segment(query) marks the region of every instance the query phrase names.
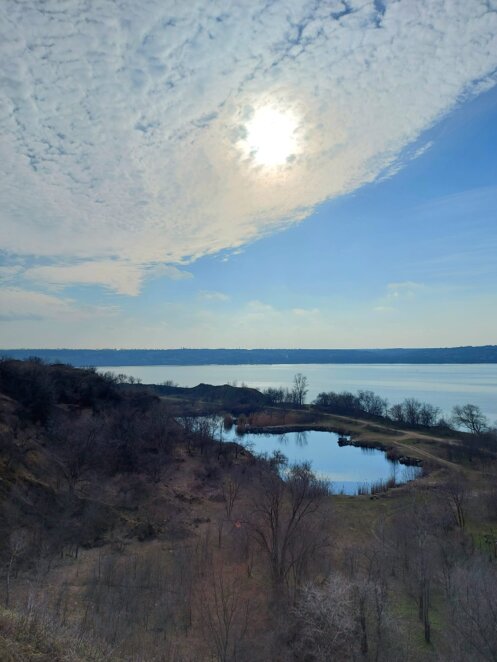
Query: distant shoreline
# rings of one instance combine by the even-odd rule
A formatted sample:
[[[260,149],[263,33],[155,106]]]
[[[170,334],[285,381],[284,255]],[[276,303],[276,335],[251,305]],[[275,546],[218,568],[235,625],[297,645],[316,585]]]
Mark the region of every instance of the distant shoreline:
[[[371,365],[375,364],[398,365],[435,364],[497,364],[497,345],[443,348],[346,349],[154,349],[100,349],[96,350],[82,349],[41,349],[33,348],[11,349],[0,349],[0,356],[17,359],[24,359],[35,356],[48,363],[62,362],[78,367],[161,366],[251,365],[334,364]]]

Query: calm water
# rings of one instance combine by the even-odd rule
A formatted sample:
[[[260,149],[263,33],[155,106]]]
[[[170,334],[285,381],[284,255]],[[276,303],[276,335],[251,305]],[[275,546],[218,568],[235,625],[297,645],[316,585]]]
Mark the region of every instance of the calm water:
[[[294,432],[278,435],[246,434],[241,437],[237,436],[234,427],[229,431],[222,434],[225,439],[232,439],[249,445],[254,452],[272,454],[274,450],[279,450],[287,457],[290,463],[311,462],[312,469],[319,477],[331,482],[334,493],[357,494],[357,488],[379,480],[386,481],[394,475],[399,484],[418,477],[422,472],[420,468],[405,466],[387,459],[384,452],[372,449],[363,449],[351,446],[339,446],[337,433],[318,431]]]
[[[170,379],[182,386],[194,386],[202,382],[217,385],[235,382],[256,388],[279,387],[290,387],[295,373],[300,372],[307,376],[309,384],[308,402],[315,398],[320,391],[369,389],[388,399],[391,404],[402,401],[405,397],[414,397],[440,407],[445,415],[449,415],[453,405],[471,403],[480,406],[491,422],[497,421],[497,364],[451,365],[378,365],[296,364],[292,365],[231,365],[185,366],[128,366],[100,369],[106,371],[126,374],[140,379],[144,383],[160,383]]]

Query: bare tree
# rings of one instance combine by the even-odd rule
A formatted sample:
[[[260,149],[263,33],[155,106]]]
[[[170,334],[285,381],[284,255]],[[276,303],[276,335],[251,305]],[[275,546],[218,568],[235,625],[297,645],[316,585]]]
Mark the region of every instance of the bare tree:
[[[74,492],[77,484],[82,478],[85,472],[95,460],[95,453],[101,429],[102,421],[95,416],[87,416],[81,415],[77,417],[63,417],[51,419],[50,434],[52,440],[56,442],[57,457],[62,461],[57,465],[67,482],[69,491]]]
[[[174,437],[174,422],[169,409],[163,402],[159,402],[153,404],[147,412],[147,415],[142,423],[141,435],[147,444],[156,446],[161,452],[166,454],[170,452]]]
[[[441,412],[439,408],[432,405],[428,403],[422,403],[421,408],[419,414],[419,420],[420,424],[428,427],[435,425],[439,416]]]
[[[397,423],[401,423],[405,422],[405,418],[403,408],[401,404],[393,404],[388,411],[390,418]]]
[[[308,392],[308,381],[306,376],[301,373],[297,373],[294,377],[293,383],[292,396],[292,400],[295,405],[301,406],[305,403],[305,399]]]
[[[455,662],[463,662],[470,660],[477,662],[495,662],[497,658],[497,592],[495,588],[497,584],[497,576],[493,565],[478,558],[468,564],[462,565],[456,570],[453,585],[454,589],[449,605],[451,609],[447,641],[451,651],[451,659]]]
[[[296,647],[297,654],[304,654],[317,662],[325,662],[329,660],[352,659],[358,652],[357,622],[354,616],[354,601],[351,584],[341,575],[335,575],[330,578],[322,589],[310,584],[304,588],[295,610],[297,634]]]
[[[167,554],[156,545],[132,554],[114,553],[103,550],[95,560],[93,571],[87,580],[82,598],[84,608],[79,612],[81,619],[80,627],[81,631],[115,646],[118,659],[177,659],[175,655],[168,656],[168,646],[181,630],[186,634],[192,624],[192,596],[194,585],[193,559],[189,548],[180,546],[169,550]],[[63,597],[63,602],[67,602],[67,596]]]
[[[465,504],[468,494],[468,489],[466,481],[462,475],[455,475],[442,488],[446,498],[450,511],[457,526],[462,529],[465,525]]]
[[[270,404],[277,404],[281,403],[285,401],[286,393],[284,388],[280,388],[268,387],[267,389],[263,389],[262,392],[266,397]]]
[[[388,400],[382,398],[371,391],[367,390],[361,390],[356,393],[361,410],[372,416],[384,416],[388,409]]]
[[[488,427],[488,421],[478,406],[471,404],[467,404],[463,406],[454,406],[452,412],[452,422],[459,427],[463,427],[470,431],[472,434],[479,435],[486,431]]]
[[[411,501],[401,515],[392,519],[393,527],[391,531],[392,535],[396,540],[397,546],[395,557],[401,564],[404,581],[408,592],[417,605],[418,609],[418,615],[423,627],[425,642],[431,643],[431,613],[432,587],[435,570],[435,534],[440,528],[439,512],[433,510],[431,506],[425,499],[418,497],[413,493]]]
[[[240,487],[240,483],[236,480],[231,477],[222,483],[222,491],[224,502],[227,519],[231,520],[233,509],[239,493]]]
[[[290,572],[296,572],[298,582],[305,558],[323,542],[317,530],[315,536],[305,536],[305,532],[320,506],[323,496],[328,493],[327,487],[313,475],[308,464],[291,466],[284,482],[277,473],[267,472],[262,476],[260,489],[255,501],[251,526],[257,541],[268,559],[272,578],[275,585],[281,585],[289,576]]]
[[[410,425],[417,425],[420,423],[420,419],[422,406],[421,402],[414,398],[406,398],[402,404],[403,409],[404,413],[405,422]]]
[[[205,638],[214,654],[219,662],[230,662],[237,659],[237,652],[246,634],[249,616],[249,602],[243,599],[240,583],[236,580],[228,580],[221,571],[211,575],[211,581],[202,586],[200,593],[201,600],[200,611],[200,618],[202,627],[205,632]]]

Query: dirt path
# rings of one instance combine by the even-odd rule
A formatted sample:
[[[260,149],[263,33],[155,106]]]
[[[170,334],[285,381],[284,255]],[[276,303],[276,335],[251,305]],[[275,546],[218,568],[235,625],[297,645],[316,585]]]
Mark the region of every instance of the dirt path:
[[[263,430],[270,432],[273,427],[279,431],[287,426],[289,431],[309,429],[327,429],[337,433],[350,434],[356,442],[367,444],[376,444],[386,449],[395,447],[401,455],[421,460],[428,460],[437,465],[457,472],[468,471],[459,464],[442,458],[437,453],[425,448],[431,444],[456,446],[460,444],[457,439],[449,437],[441,437],[418,431],[401,429],[373,421],[332,414],[320,413],[314,423],[306,422],[288,425],[265,426]],[[296,409],[294,413],[300,413]]]

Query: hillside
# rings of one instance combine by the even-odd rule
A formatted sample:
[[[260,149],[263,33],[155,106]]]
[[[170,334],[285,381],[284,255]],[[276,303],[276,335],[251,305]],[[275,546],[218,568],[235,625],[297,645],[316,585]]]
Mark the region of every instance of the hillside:
[[[417,661],[427,660],[484,662],[497,652],[494,544],[497,540],[497,494],[494,489],[495,463],[489,455],[467,454],[456,437],[434,437],[419,430],[394,429],[391,423],[326,414],[325,410],[266,408],[256,390],[205,386],[177,391],[125,384],[93,371],[29,361],[0,361],[0,659],[36,661],[189,662],[194,660],[232,662]],[[431,465],[424,478],[374,497],[332,495],[305,465],[286,467],[283,455],[255,458],[242,444],[219,442],[219,418],[189,416],[192,403],[209,402],[219,412],[224,397],[226,414],[234,406],[250,407],[252,425],[323,426],[350,432],[358,444],[385,444]],[[468,609],[478,610],[478,627],[467,620]]]
[[[82,367],[94,366],[169,365],[204,365],[213,364],[226,365],[261,364],[428,364],[464,364],[497,363],[497,344],[477,347],[429,348],[361,349],[190,349],[101,349],[97,350],[77,349],[0,349],[0,355],[20,359],[36,356],[49,363],[60,362]]]

